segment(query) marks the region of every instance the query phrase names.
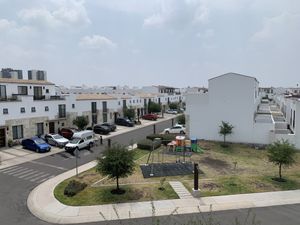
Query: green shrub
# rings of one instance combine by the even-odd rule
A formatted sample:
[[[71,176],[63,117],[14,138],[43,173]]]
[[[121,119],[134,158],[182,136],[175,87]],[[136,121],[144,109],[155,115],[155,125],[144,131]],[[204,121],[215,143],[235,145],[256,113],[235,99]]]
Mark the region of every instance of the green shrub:
[[[176,134],[153,134],[149,135],[145,138],[152,140],[154,140],[156,138],[160,138],[162,143],[162,144],[166,145],[176,138]]]
[[[65,188],[64,191],[64,195],[69,196],[67,197],[71,197],[75,195],[84,189],[87,185],[86,183],[82,183],[75,180],[71,180]]]
[[[152,143],[154,148],[155,149],[156,149],[160,147],[161,146],[161,142],[159,139],[159,141],[157,140],[153,142],[152,141],[148,139],[143,139],[145,140],[142,140],[137,143],[137,147],[140,149],[148,150],[152,150]]]

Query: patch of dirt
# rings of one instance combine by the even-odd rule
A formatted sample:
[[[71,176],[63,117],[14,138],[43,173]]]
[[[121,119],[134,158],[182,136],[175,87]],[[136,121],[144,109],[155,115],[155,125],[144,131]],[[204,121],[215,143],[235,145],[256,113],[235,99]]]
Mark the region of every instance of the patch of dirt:
[[[213,148],[214,147],[214,143],[213,143],[206,141],[199,141],[198,144],[201,148],[205,150],[209,150]]]
[[[225,161],[217,159],[214,159],[210,157],[206,157],[202,159],[201,158],[200,163],[202,163],[220,172],[226,170],[227,170],[231,168],[231,165],[229,164]]]
[[[252,182],[251,184],[255,186],[255,188],[262,189],[268,188],[271,186],[269,185],[264,183],[258,182]]]
[[[221,187],[221,186],[215,183],[203,183],[205,184],[201,185],[203,189],[209,189],[211,191],[215,189],[217,189]]]

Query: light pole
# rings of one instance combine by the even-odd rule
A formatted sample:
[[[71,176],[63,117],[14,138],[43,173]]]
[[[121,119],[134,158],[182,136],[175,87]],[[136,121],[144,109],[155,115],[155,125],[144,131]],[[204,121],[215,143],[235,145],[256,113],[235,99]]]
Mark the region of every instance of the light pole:
[[[75,150],[75,154],[76,168],[76,175],[78,178],[78,165],[79,151],[77,147]]]

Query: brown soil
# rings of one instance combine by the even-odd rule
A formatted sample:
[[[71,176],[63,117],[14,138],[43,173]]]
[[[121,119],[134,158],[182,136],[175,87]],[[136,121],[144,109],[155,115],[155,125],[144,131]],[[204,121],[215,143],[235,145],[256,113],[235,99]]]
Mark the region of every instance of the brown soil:
[[[205,164],[210,167],[211,167],[216,170],[218,171],[222,171],[230,169],[230,164],[229,164],[225,161],[217,159],[215,159],[208,157],[206,157],[202,159],[201,158],[200,163],[201,163]]]

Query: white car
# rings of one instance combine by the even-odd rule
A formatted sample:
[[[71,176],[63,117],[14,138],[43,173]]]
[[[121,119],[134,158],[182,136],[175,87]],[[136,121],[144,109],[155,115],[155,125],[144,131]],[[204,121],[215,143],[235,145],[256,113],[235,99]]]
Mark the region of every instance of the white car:
[[[73,153],[75,150],[76,149],[80,150],[85,148],[90,149],[94,144],[94,132],[89,130],[84,130],[86,131],[82,131],[74,133],[72,138],[68,144],[66,144],[65,149],[68,153],[69,152]]]
[[[170,128],[165,129],[163,132],[165,134],[170,134],[168,133],[177,134],[184,134],[186,133],[186,129],[183,125],[177,124],[176,125]]]
[[[64,147],[68,142],[69,144],[69,140],[65,138],[58,134],[46,134],[45,137],[46,142],[51,145],[54,146],[60,147]]]
[[[177,110],[173,109],[169,109],[165,112],[168,114],[176,114],[179,112]]]

